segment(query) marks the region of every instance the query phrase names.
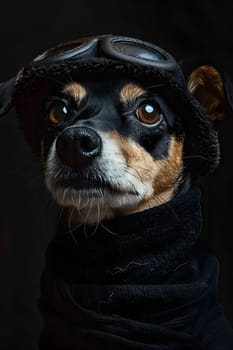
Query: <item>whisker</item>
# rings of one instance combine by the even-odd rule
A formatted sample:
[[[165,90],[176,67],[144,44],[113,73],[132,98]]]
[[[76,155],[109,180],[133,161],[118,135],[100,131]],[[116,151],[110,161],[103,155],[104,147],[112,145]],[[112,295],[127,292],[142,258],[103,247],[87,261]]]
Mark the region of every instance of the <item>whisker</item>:
[[[153,88],[162,87],[160,86],[165,86],[165,84],[163,83],[158,84],[150,85],[151,86],[147,87],[148,90]]]
[[[120,235],[119,234],[110,230],[101,222],[99,224],[109,233],[112,235],[116,236]]]
[[[71,231],[69,231],[69,235],[70,234],[72,238],[75,243],[76,246],[78,247],[79,246],[78,242],[73,234],[73,232]]]
[[[209,162],[210,160],[207,158],[201,155],[194,155],[190,156],[184,156],[183,159],[187,159],[198,158],[205,160]]]
[[[98,227],[99,227],[100,217],[100,206],[98,202],[97,207],[97,220],[95,228],[91,234],[90,236],[92,236],[90,237],[94,236],[97,231]]]
[[[89,238],[88,237],[87,230],[87,223],[90,212],[92,208],[93,199],[91,198],[89,198],[87,204],[88,210],[85,217],[84,222],[84,231],[85,239]]]

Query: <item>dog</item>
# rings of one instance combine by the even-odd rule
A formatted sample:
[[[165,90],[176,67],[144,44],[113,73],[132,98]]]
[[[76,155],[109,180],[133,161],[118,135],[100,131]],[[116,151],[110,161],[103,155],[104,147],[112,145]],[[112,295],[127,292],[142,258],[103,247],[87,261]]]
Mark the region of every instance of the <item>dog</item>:
[[[44,162],[45,183],[53,198],[63,209],[56,235],[47,250],[46,267],[41,280],[41,294],[39,306],[44,318],[44,328],[40,341],[40,349],[233,349],[233,333],[218,301],[216,283],[218,276],[218,262],[202,248],[199,239],[201,227],[200,192],[195,183],[199,177],[213,172],[219,161],[219,147],[214,120],[219,120],[232,113],[229,100],[230,88],[221,72],[214,67],[205,65],[194,69],[187,82],[183,76],[182,71],[171,55],[156,46],[136,39],[107,36],[100,36],[63,44],[47,51],[18,73],[17,77],[0,86],[1,113],[5,114],[9,109],[14,108],[18,116],[27,139],[35,152],[39,152]]]

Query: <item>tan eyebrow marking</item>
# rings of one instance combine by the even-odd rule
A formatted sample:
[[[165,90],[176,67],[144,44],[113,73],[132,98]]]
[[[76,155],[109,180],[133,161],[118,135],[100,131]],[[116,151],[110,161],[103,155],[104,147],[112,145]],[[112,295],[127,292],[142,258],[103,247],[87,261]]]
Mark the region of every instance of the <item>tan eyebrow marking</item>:
[[[144,89],[137,85],[133,83],[128,83],[130,84],[125,85],[120,92],[120,99],[123,103],[127,103],[131,102],[135,99],[141,96],[147,92]]]
[[[86,97],[87,92],[85,88],[81,85],[75,82],[74,82],[65,86],[64,90],[63,88],[63,93],[67,94],[71,96],[77,101],[79,101]]]

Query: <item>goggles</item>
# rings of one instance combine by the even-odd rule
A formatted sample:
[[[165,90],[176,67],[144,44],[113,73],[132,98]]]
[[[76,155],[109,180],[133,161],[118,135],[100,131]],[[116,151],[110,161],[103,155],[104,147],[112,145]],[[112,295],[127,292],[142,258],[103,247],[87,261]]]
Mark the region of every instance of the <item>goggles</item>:
[[[67,62],[74,63],[80,60],[86,60],[89,58],[105,57],[106,58],[118,60],[125,62],[171,71],[175,70],[177,68],[177,64],[174,58],[169,53],[157,46],[141,40],[122,36],[102,35],[103,36],[87,37],[59,45],[46,51],[38,56],[25,67],[26,71],[28,69],[38,68],[41,66]]]

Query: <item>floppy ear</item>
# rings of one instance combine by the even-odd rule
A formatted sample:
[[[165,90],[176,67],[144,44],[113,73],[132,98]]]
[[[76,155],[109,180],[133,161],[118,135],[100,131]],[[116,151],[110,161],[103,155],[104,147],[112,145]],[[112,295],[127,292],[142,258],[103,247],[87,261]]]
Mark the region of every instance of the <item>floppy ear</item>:
[[[15,88],[15,77],[13,77],[13,78],[4,83],[0,83],[0,117],[1,117],[7,113],[10,108],[12,104],[12,100]]]
[[[215,67],[211,66],[204,65],[197,68],[192,72],[188,80],[188,88],[190,93],[198,100],[200,104],[206,111],[208,115],[211,120],[221,120],[230,115],[233,115],[233,86],[229,78],[225,76],[225,74],[217,70]]]

